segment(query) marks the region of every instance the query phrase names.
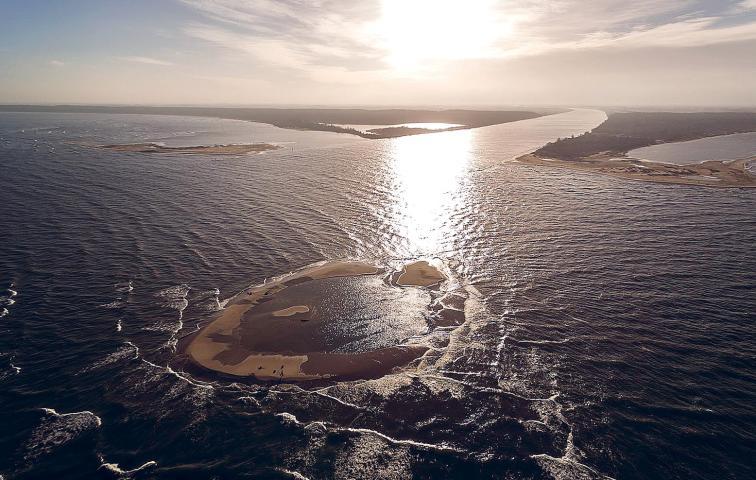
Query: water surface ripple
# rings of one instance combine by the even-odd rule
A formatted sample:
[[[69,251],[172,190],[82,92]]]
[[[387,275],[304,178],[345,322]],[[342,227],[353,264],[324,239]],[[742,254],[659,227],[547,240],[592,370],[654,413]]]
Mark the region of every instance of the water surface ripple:
[[[269,126],[213,119],[127,115],[0,114],[0,329],[0,474],[7,479],[120,477],[161,478],[603,478],[753,478],[756,438],[756,341],[753,325],[756,303],[756,191],[649,184],[514,163],[510,160],[557,138],[588,131],[606,118],[600,111],[580,111],[479,129],[376,141],[320,132],[283,131]],[[282,384],[254,385],[196,378],[172,364],[177,339],[206,322],[230,296],[250,284],[324,259],[361,258],[395,266],[418,257],[441,258],[474,294],[468,302],[468,321],[457,330],[437,329],[428,341],[434,347],[416,370],[379,379],[311,388]],[[99,150],[96,144],[153,140],[172,145],[251,141],[287,142],[287,148],[257,156],[155,156]]]

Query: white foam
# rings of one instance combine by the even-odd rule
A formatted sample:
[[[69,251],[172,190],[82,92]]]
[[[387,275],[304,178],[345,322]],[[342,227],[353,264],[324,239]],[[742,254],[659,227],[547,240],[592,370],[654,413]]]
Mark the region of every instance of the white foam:
[[[152,468],[157,466],[157,462],[153,460],[148,461],[136,468],[129,470],[125,470],[121,468],[118,463],[111,463],[105,462],[103,457],[100,457],[101,464],[98,470],[103,469],[118,476],[120,478],[129,478],[135,474],[139,472],[147,469]]]
[[[282,418],[283,423],[290,424],[295,424],[300,425],[303,423],[298,420],[296,416],[290,413],[286,412],[283,412],[275,414],[275,416]]]
[[[133,360],[138,358],[138,348],[132,343],[127,341],[119,348],[116,351],[109,354],[104,358],[83,369],[82,372],[86,372],[125,360]]]
[[[14,357],[11,357],[9,364],[10,368],[14,371],[15,374],[20,374],[21,370],[21,368],[13,364]]]
[[[288,475],[298,480],[309,480],[309,478],[305,476],[298,472],[289,470],[283,468],[279,468],[276,470],[286,475]],[[1,477],[0,480],[2,480]]]
[[[159,292],[155,295],[167,300],[163,305],[167,307],[179,311],[179,320],[183,319],[183,312],[189,304],[187,297],[188,294],[191,289],[188,284],[181,284],[164,289]]]
[[[100,308],[113,309],[117,309],[121,308],[125,306],[125,302],[120,299],[117,299],[109,303],[99,305]]]
[[[57,418],[79,417],[82,416],[88,417],[92,419],[97,427],[100,427],[102,423],[100,417],[99,417],[90,411],[87,410],[79,412],[63,413],[61,414],[54,409],[44,407],[40,409],[44,411],[44,412]]]
[[[66,413],[60,413],[51,408],[41,408],[47,414],[40,424],[32,433],[26,444],[27,453],[25,457],[31,459],[50,453],[55,449],[74,440],[87,432],[101,427],[102,423],[100,417],[89,411]]]
[[[533,459],[556,480],[577,480],[590,479],[613,480],[613,478],[605,475],[579,462],[563,457],[558,458],[545,454],[536,454],[529,457]]]
[[[214,390],[213,385],[208,383],[195,381],[187,376],[183,375],[183,372],[178,372],[174,370],[169,366],[162,366],[154,363],[144,358],[141,358],[142,361],[153,368],[162,370],[171,375],[191,385],[202,389],[209,390]]]
[[[351,432],[367,434],[376,436],[390,443],[400,445],[406,445],[418,448],[431,450],[455,452],[458,453],[465,453],[464,450],[443,444],[433,444],[406,439],[396,439],[375,430],[364,428],[352,428],[347,427],[343,428],[339,428],[336,430]]]
[[[133,287],[132,280],[128,280],[127,282],[123,282],[115,284],[114,288],[116,292],[125,293],[129,293],[133,291]]]
[[[448,451],[460,453],[464,453],[464,450],[456,448],[443,444],[434,444],[405,439],[397,439],[372,429],[362,428],[340,427],[333,427],[333,430],[338,431],[357,433],[375,436],[393,444],[400,445],[405,445],[423,449],[441,451]],[[280,417],[284,423],[289,424],[309,426],[310,425],[300,421],[295,415],[287,412],[281,412],[274,415]],[[320,425],[326,426],[324,422],[311,422]]]

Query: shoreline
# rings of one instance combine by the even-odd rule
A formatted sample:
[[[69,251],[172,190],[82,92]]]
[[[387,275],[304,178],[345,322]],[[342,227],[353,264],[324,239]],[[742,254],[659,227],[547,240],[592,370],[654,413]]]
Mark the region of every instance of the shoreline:
[[[748,164],[756,161],[756,156],[746,159],[722,161],[712,160],[694,164],[673,164],[654,162],[628,157],[623,154],[599,154],[572,160],[564,160],[544,157],[531,153],[515,158],[517,162],[529,165],[564,168],[582,172],[600,174],[623,179],[655,183],[685,185],[721,188],[756,188],[756,177],[748,171]]]

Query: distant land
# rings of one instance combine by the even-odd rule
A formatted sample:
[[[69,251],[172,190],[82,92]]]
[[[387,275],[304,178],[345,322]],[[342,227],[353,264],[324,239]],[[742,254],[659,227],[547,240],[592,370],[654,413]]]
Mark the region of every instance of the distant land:
[[[209,154],[232,155],[240,155],[254,153],[262,153],[266,151],[280,149],[282,146],[264,143],[198,146],[180,147],[169,147],[153,143],[137,143],[135,144],[120,144],[102,145],[101,148],[123,152],[171,154]]]
[[[565,160],[574,160],[601,153],[608,153],[616,155],[623,155],[636,148],[662,143],[677,142],[713,136],[756,131],[756,112],[716,112],[694,113],[644,112],[611,113],[606,121],[588,133],[572,138],[560,139],[546,145],[535,152],[536,155]]]
[[[756,112],[712,112],[690,113],[655,112],[624,112],[610,114],[606,121],[591,131],[579,136],[560,139],[518,159],[525,163],[563,167],[652,182],[725,187],[756,187],[756,179],[748,170],[748,165],[754,158],[735,160],[714,160],[693,164],[678,165],[650,162],[628,157],[628,152],[637,148],[664,143],[680,142],[708,137],[756,131]]]
[[[535,118],[566,111],[562,109],[539,109],[535,111],[463,110],[367,109],[275,108],[194,107],[172,106],[100,106],[78,105],[0,105],[0,111],[9,112],[46,112],[169,115],[210,117],[248,121],[269,124],[282,128],[347,133],[366,138],[378,139],[481,127]],[[444,129],[408,127],[402,125],[415,123],[442,123],[455,125]],[[387,126],[363,131],[348,127],[348,125],[368,125]]]

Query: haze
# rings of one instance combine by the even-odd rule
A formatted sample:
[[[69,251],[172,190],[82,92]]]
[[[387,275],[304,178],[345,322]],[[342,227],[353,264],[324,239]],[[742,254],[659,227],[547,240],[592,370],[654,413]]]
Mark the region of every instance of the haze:
[[[0,103],[72,103],[290,105],[683,105],[748,107],[756,104],[756,1],[609,0],[586,2],[579,1],[327,0],[307,2],[261,0],[105,1],[100,0],[52,1],[1,0],[0,5]]]

